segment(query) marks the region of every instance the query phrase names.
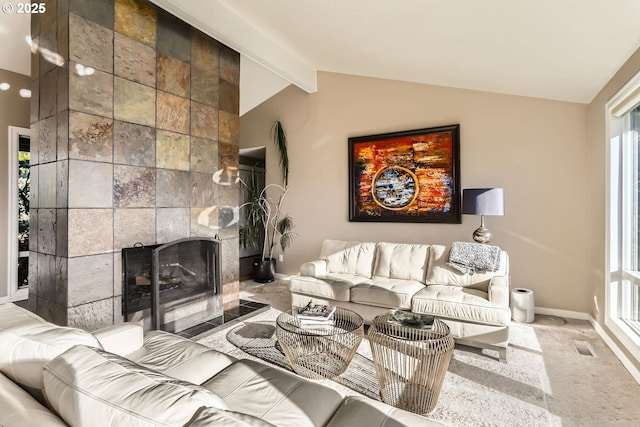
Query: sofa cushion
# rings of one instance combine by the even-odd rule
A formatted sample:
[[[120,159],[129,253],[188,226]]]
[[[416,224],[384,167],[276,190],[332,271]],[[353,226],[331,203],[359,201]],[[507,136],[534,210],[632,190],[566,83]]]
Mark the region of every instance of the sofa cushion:
[[[402,279],[423,282],[424,284],[428,260],[429,245],[391,243],[381,242],[377,244],[376,251],[375,264],[373,276],[387,278]]]
[[[204,386],[221,396],[232,410],[237,410],[261,419],[281,427],[299,427],[324,426],[339,405],[342,399],[338,392],[325,386],[304,379],[291,373],[251,360],[240,360],[223,371],[204,384]]]
[[[236,358],[215,350],[186,338],[164,331],[154,331],[147,334],[144,339],[144,344],[142,348],[135,352],[126,356],[129,359],[144,367],[157,371],[174,378],[196,384],[201,384],[234,362]]]
[[[418,281],[375,277],[364,283],[355,286],[351,288],[351,302],[381,307],[405,309],[410,309],[413,295],[417,292],[424,288],[424,284]]]
[[[0,425],[3,426],[66,426],[66,424],[48,409],[41,404],[33,397],[4,375],[0,374]]]
[[[329,273],[322,277],[318,278],[307,276],[295,276],[290,281],[290,292],[299,293],[339,301],[350,302],[350,291],[351,287],[359,283],[367,282],[368,278],[362,276],[358,276],[350,274],[338,273]]]
[[[38,399],[42,399],[43,380],[42,371],[43,365],[74,345],[81,344],[101,348],[100,344],[94,336],[87,332],[76,328],[62,327],[46,321],[35,314],[12,303],[0,305],[0,342],[2,342],[2,351],[0,351],[0,371],[27,390]]]
[[[435,427],[444,425],[415,414],[399,409],[378,401],[357,396],[350,396],[345,399],[332,418],[327,427]]]
[[[472,287],[480,289],[487,290],[489,285],[490,279],[496,276],[506,276],[508,273],[508,254],[502,250],[500,258],[500,265],[498,271],[480,271],[473,274],[465,274],[447,265],[449,253],[449,247],[441,245],[432,245],[430,249],[429,262],[429,268],[426,280],[426,284],[435,284],[466,287]]]
[[[213,407],[217,409],[227,409],[226,404],[214,393],[202,387],[172,378],[141,366],[131,361],[111,353],[84,346],[75,346],[44,365],[44,378],[45,394],[50,405],[69,425],[78,426],[106,425],[115,426],[182,426],[192,419],[197,410],[202,407]]]
[[[366,242],[330,240],[323,240],[320,257],[327,262],[327,272],[336,273],[343,273],[367,277],[371,278],[373,265],[376,244],[372,242]]]
[[[201,408],[196,415],[185,427],[271,427],[275,427],[274,425],[265,421],[247,414],[230,411],[222,411],[211,408]]]
[[[438,285],[428,285],[413,296],[411,308],[413,312],[433,315],[439,317],[496,326],[506,326],[510,324],[511,313],[508,307],[499,306],[488,301],[488,293],[481,290],[454,286]]]

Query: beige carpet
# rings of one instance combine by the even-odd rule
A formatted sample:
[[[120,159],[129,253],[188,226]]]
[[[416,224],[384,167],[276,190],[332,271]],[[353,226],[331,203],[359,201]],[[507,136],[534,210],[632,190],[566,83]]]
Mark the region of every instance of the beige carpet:
[[[640,387],[586,321],[537,316],[533,324],[513,324],[507,363],[498,362],[491,352],[484,353],[475,349],[457,346],[447,374],[436,410],[428,417],[453,426],[640,426]],[[261,285],[250,281],[241,283],[241,297],[271,304],[274,308],[239,323],[232,323],[199,341],[216,349],[227,352],[237,357],[255,358],[234,345],[226,338],[244,327],[246,331],[261,328],[268,331],[279,311],[287,308],[289,304],[286,282],[282,281]],[[329,380],[321,380],[344,394],[359,394],[345,385],[346,381],[339,383]],[[368,344],[365,340],[359,350],[359,364],[365,364],[370,356]],[[265,345],[263,341],[256,341],[256,345]]]

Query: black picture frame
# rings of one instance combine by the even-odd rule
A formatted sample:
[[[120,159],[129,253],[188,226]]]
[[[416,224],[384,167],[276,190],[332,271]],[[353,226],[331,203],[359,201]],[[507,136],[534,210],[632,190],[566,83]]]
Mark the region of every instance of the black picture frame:
[[[348,138],[349,158],[349,221],[357,222],[461,223],[460,158],[460,124]]]

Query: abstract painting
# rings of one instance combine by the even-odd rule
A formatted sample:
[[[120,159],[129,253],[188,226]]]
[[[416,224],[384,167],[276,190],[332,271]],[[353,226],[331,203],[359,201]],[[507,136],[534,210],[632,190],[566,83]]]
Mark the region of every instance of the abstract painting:
[[[459,124],[423,129],[349,138],[349,220],[371,222],[402,222],[461,223],[460,209],[459,144]]]

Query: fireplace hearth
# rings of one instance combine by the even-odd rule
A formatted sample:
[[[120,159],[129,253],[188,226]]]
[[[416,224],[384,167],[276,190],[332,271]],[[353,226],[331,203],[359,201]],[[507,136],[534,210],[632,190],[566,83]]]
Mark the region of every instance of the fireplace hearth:
[[[123,269],[123,285],[122,302],[124,321],[150,320],[150,328],[178,332],[210,319],[220,316],[223,311],[221,286],[220,241],[216,239],[200,238],[186,238],[163,244],[145,246],[137,243],[134,247],[122,249]]]

